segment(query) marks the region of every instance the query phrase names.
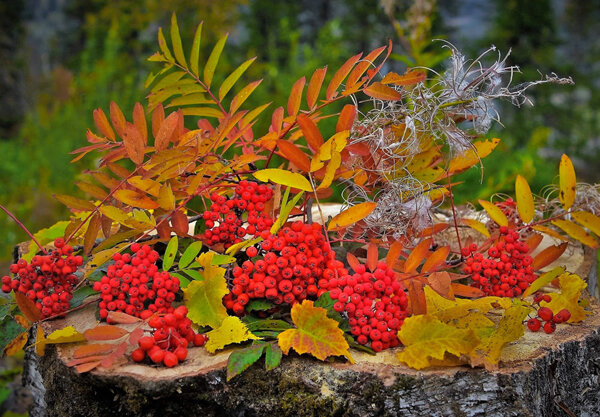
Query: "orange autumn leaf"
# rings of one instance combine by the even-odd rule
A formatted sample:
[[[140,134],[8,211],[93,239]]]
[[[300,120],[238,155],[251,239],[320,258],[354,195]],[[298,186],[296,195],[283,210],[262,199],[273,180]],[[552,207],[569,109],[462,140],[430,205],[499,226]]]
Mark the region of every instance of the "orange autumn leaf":
[[[131,324],[140,322],[141,320],[140,318],[118,311],[109,311],[107,319],[108,322],[120,324]]]
[[[452,174],[463,171],[477,164],[494,150],[501,140],[497,138],[490,139],[492,140],[478,141],[473,142],[473,148],[468,149],[464,154],[457,156],[450,161],[448,172]]]
[[[363,219],[371,213],[376,207],[378,203],[372,202],[364,202],[350,207],[334,217],[331,221],[328,226],[328,230],[330,231],[347,227]]]
[[[359,260],[356,258],[357,257],[349,252],[347,254],[347,261],[350,267],[356,272],[359,265],[361,265]]]
[[[159,204],[145,195],[132,190],[120,189],[115,192],[114,195],[115,198],[125,204],[131,206],[144,209],[155,209],[159,207]]]
[[[325,360],[328,356],[345,356],[352,364],[354,361],[349,351],[349,346],[344,336],[344,332],[338,327],[339,322],[327,317],[327,310],[319,307],[315,307],[312,301],[308,300],[304,300],[301,304],[297,303],[291,308],[291,318],[296,328],[286,330],[278,335],[278,340],[279,346],[286,355],[292,347],[299,354],[308,353],[321,360]]]
[[[403,246],[401,242],[400,241],[396,241],[391,244],[391,245],[385,260],[388,267],[388,268],[392,268],[395,264],[399,257],[402,252]]]
[[[108,325],[98,325],[98,326],[87,330],[83,333],[84,337],[88,340],[92,341],[113,340],[118,339],[122,337],[128,333],[128,331],[122,328],[116,326]]]
[[[91,356],[95,356],[112,352],[115,348],[115,344],[86,344],[76,349],[73,353],[73,359],[79,359],[86,358]]]
[[[447,229],[450,225],[449,223],[438,223],[426,228],[421,231],[420,236],[422,238],[431,236],[436,234]]]
[[[357,114],[357,110],[356,106],[350,104],[346,104],[340,113],[336,126],[336,132],[341,132],[346,130],[350,130],[352,127]]]
[[[176,112],[172,112],[168,117],[161,122],[160,127],[157,132],[155,136],[155,143],[154,145],[157,151],[160,151],[166,149],[169,143],[169,141],[175,130],[179,121],[179,114]]]
[[[10,356],[14,355],[20,351],[24,346],[27,341],[28,337],[28,331],[26,331],[21,333],[14,339],[7,344],[4,348],[3,352],[3,356]]]
[[[376,99],[379,99],[389,101],[396,101],[401,99],[402,97],[401,93],[390,87],[379,82],[376,82],[364,89],[365,94]]]
[[[145,144],[146,146],[148,137],[147,126],[144,110],[142,105],[139,102],[135,104],[133,112],[133,123],[137,130],[141,134],[144,146]]]
[[[482,290],[466,285],[452,282],[451,286],[452,290],[456,296],[466,297],[471,298],[481,297],[485,294]]]
[[[529,223],[533,218],[535,214],[535,208],[533,196],[531,190],[527,181],[523,176],[517,175],[515,186],[515,191],[517,207],[518,212],[520,216],[524,223]]]
[[[379,258],[378,248],[376,244],[374,242],[370,242],[367,247],[367,255],[366,264],[368,268],[371,272],[374,272],[377,266],[377,265]]]
[[[338,70],[333,76],[327,88],[326,93],[326,99],[329,100],[333,99],[337,94],[337,90],[352,68],[361,57],[363,53],[360,53],[348,59]]]
[[[576,193],[576,177],[573,165],[571,161],[567,155],[563,154],[559,166],[559,200],[566,211],[573,205]]]
[[[94,122],[101,133],[107,138],[112,141],[115,141],[116,138],[113,130],[110,125],[106,116],[102,109],[98,108],[93,111],[93,116]]]
[[[135,164],[139,165],[143,163],[145,149],[144,140],[142,135],[134,124],[127,122],[122,135],[123,141],[127,155]]]
[[[563,242],[562,244],[549,246],[537,254],[533,259],[532,265],[534,270],[539,270],[550,264],[559,258],[564,252],[568,246],[568,242]]]
[[[424,290],[424,284],[421,280],[417,279],[410,279],[406,281],[406,286],[408,290],[408,298],[409,302],[410,310],[413,315],[417,315],[426,314],[427,310],[426,300]]]
[[[20,292],[14,292],[17,305],[19,309],[25,316],[29,321],[33,323],[39,321],[41,318],[41,311],[36,307],[35,303],[24,294]]]
[[[450,300],[454,300],[454,293],[451,284],[452,278],[448,272],[443,271],[441,272],[434,272],[429,275],[428,280],[429,286],[436,292],[443,297]]]
[[[90,362],[79,365],[75,367],[75,370],[79,373],[83,373],[88,372],[94,369],[98,366],[100,365],[100,361],[93,361],[95,362]]]
[[[427,238],[419,243],[411,252],[406,261],[404,265],[404,273],[414,273],[418,267],[425,258],[428,253],[431,246],[431,238]]]
[[[307,79],[303,76],[303,77],[296,81],[292,87],[288,101],[287,108],[289,116],[296,116],[300,108],[303,90]]]
[[[173,229],[178,235],[183,236],[187,235],[189,230],[189,224],[187,216],[180,210],[176,210],[171,217],[171,224]]]
[[[324,141],[322,136],[316,124],[310,117],[303,114],[297,115],[297,121],[299,126],[303,133],[309,147],[315,152],[323,145]]]
[[[542,241],[544,236],[538,233],[534,233],[529,237],[527,238],[525,242],[527,245],[529,249],[528,253],[532,253],[539,245]]]
[[[437,249],[437,250],[427,257],[421,271],[425,273],[430,272],[436,269],[441,265],[444,264],[447,258],[450,251],[450,246],[444,246]]]
[[[312,109],[316,103],[325,75],[327,71],[327,65],[325,67],[315,70],[309,82],[307,89],[306,95],[307,105],[309,109]]]
[[[123,138],[125,132],[126,120],[123,113],[115,101],[111,101],[109,111],[110,109],[110,117],[112,124],[116,131],[118,135]]]
[[[400,75],[396,73],[391,72],[386,75],[381,82],[383,84],[390,84],[406,86],[413,85],[425,81],[426,77],[426,71],[422,69],[408,69],[404,75]]]
[[[302,150],[292,143],[284,140],[277,140],[277,145],[283,157],[291,162],[302,171],[306,172],[310,171],[310,161],[307,155]]]

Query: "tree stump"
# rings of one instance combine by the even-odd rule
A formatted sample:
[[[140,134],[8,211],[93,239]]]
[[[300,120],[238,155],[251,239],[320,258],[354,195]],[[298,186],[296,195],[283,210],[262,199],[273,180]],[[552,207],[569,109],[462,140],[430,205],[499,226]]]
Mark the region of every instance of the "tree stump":
[[[465,367],[435,368],[417,371],[400,364],[393,349],[373,356],[359,352],[352,352],[357,364],[353,365],[339,361],[322,362],[307,356],[292,355],[284,357],[281,365],[273,371],[266,371],[261,361],[227,383],[225,368],[231,349],[210,356],[203,348],[190,348],[187,361],[174,368],[154,367],[127,362],[111,370],[98,369],[86,374],[79,374],[64,364],[75,346],[69,345],[47,345],[45,357],[38,357],[32,348],[27,350],[24,379],[34,396],[33,416],[207,416],[409,416],[598,416],[600,412],[600,304],[590,299],[591,315],[579,325],[560,325],[554,334],[526,332],[524,337],[503,349],[499,371],[492,372]],[[572,248],[556,263],[569,264],[570,270],[596,281],[595,252]],[[46,334],[69,325],[83,331],[96,325],[93,305],[61,319],[41,324]]]

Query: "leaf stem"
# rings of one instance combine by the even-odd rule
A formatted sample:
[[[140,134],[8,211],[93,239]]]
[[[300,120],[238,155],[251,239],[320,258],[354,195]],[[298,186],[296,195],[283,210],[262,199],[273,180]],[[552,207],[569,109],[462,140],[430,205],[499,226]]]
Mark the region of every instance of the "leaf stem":
[[[28,235],[36,244],[45,255],[46,251],[31,232],[30,232],[22,222],[18,220],[16,216],[6,208],[2,205],[0,203],[0,209],[2,209],[20,228],[25,231]]]

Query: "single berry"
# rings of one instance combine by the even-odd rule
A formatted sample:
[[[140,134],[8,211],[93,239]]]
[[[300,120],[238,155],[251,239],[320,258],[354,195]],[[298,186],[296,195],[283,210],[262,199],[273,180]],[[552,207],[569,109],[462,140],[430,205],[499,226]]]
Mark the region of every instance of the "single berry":
[[[535,318],[532,318],[527,321],[527,325],[530,331],[535,332],[539,331],[541,327],[541,323],[539,319]]]
[[[546,321],[551,321],[553,316],[553,314],[551,310],[549,308],[545,307],[540,307],[538,310],[538,318],[539,316],[541,320]]]
[[[554,332],[556,328],[556,323],[555,323],[552,321],[548,321],[544,324],[543,328],[545,333],[550,334]]]

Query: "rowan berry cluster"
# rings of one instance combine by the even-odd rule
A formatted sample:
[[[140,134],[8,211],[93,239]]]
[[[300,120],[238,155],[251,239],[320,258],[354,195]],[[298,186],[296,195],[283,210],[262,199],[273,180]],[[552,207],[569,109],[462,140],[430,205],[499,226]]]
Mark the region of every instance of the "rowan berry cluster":
[[[330,279],[347,274],[342,262],[335,260],[335,254],[331,249],[322,232],[322,226],[315,224],[309,225],[297,220],[289,226],[283,227],[275,236],[266,231],[261,234],[264,240],[258,247],[248,247],[245,254],[250,258],[232,271],[233,278],[231,291],[223,299],[225,306],[239,316],[245,314],[245,307],[251,299],[266,298],[277,304],[285,303],[291,305],[310,297],[317,297],[327,291]]]
[[[16,264],[12,264],[9,269],[11,273],[16,275],[14,279],[9,276],[3,276],[1,280],[2,284],[1,289],[6,293],[13,291],[24,294],[35,303],[43,318],[61,314],[69,310],[69,302],[72,298],[73,289],[79,280],[74,273],[83,262],[82,256],[73,256],[73,247],[66,244],[62,238],[58,238],[54,242],[55,249],[46,255],[35,255],[29,264],[25,259],[19,259]]]
[[[226,249],[234,244],[242,241],[246,235],[257,236],[263,231],[268,230],[273,223],[273,219],[265,212],[265,203],[273,197],[273,190],[266,185],[250,181],[243,180],[236,186],[234,195],[230,198],[213,193],[211,197],[212,204],[209,210],[203,213],[206,229],[202,237],[212,245],[222,243]]]
[[[179,289],[179,279],[166,272],[159,272],[155,262],[159,259],[159,254],[146,244],[142,246],[137,243],[133,243],[130,248],[134,255],[117,253],[112,257],[114,264],[108,266],[106,275],[92,285],[94,290],[100,292],[99,313],[101,319],[106,319],[109,311],[121,311],[127,314],[139,317],[141,312],[146,309],[153,313],[169,313],[173,311],[171,305]]]
[[[503,297],[514,297],[520,295],[537,277],[532,266],[533,260],[528,254],[529,248],[527,244],[520,240],[521,236],[519,232],[511,230],[503,225],[500,229],[501,236],[496,244],[491,246],[487,251],[488,257],[484,258],[482,253],[477,252],[479,246],[475,244],[462,248],[462,255],[467,258],[462,272],[470,275],[473,281],[472,286],[481,289],[485,294]]]
[[[201,334],[196,334],[191,327],[191,320],[187,317],[188,309],[184,306],[179,306],[170,313],[162,315],[158,315],[148,310],[144,310],[140,316],[143,320],[148,320],[148,324],[152,328],[151,335],[140,338],[138,342],[139,347],[132,352],[132,359],[136,362],[142,362],[147,357],[154,363],[159,364],[161,363],[168,367],[173,367],[186,359],[188,353],[187,348],[190,344],[197,346],[203,346],[206,341],[205,335]]]
[[[557,324],[566,322],[571,318],[571,314],[568,309],[561,309],[558,313],[554,314],[550,308],[546,307],[539,307],[537,311],[537,317],[531,318],[527,321],[527,327],[533,332],[538,332],[542,326],[545,333],[550,334],[554,332]],[[547,294],[542,294],[538,292],[534,294],[534,304],[538,304],[543,301],[546,302],[551,302],[551,295]]]
[[[409,316],[407,309],[408,305],[408,299],[401,284],[394,279],[394,271],[388,268],[385,262],[380,262],[374,271],[369,272],[363,264],[354,267],[355,273],[351,275],[347,274],[331,278],[324,288],[328,288],[331,298],[336,301],[333,308],[339,312],[344,312],[348,315],[352,333],[356,338],[357,342],[364,345],[370,343],[372,349],[377,352],[398,345],[397,332],[403,324],[405,318]]]

